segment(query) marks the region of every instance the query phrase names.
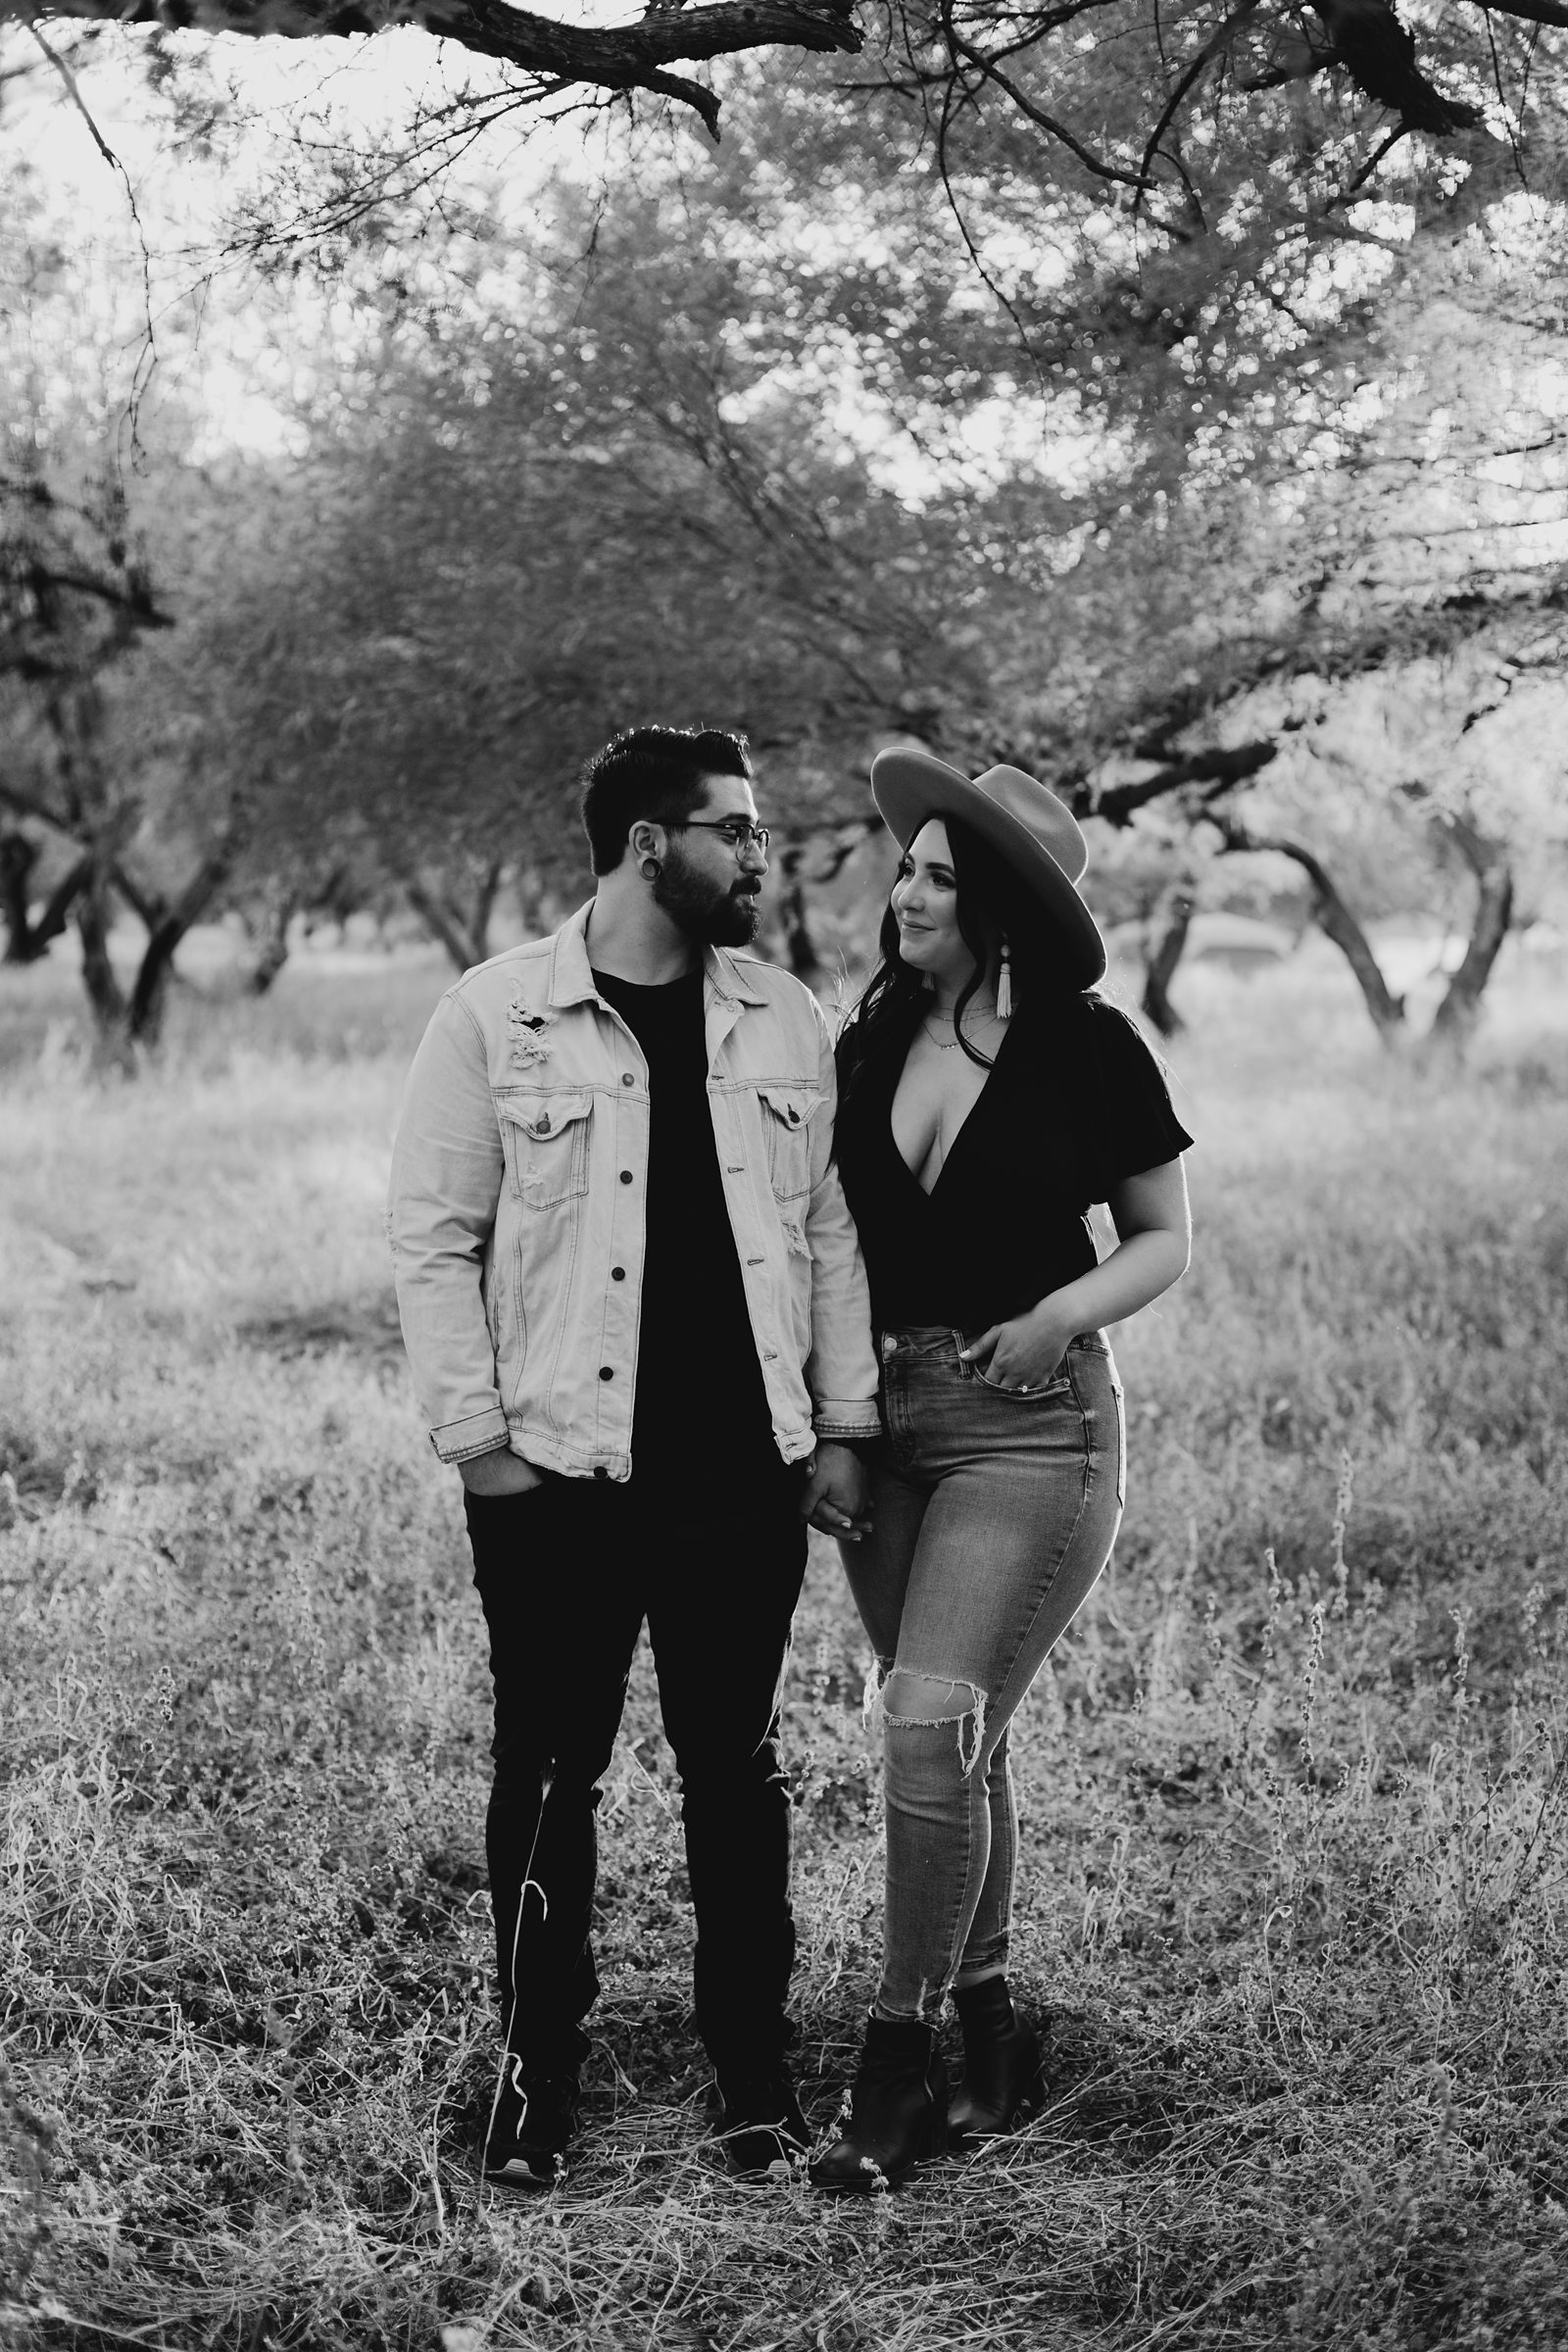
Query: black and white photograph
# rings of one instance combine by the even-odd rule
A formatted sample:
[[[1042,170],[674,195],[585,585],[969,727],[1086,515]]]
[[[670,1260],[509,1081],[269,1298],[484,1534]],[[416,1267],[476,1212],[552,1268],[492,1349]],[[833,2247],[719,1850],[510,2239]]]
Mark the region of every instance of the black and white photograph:
[[[0,2347],[33,2352],[1558,2352],[1568,2333],[1568,0],[0,0]]]

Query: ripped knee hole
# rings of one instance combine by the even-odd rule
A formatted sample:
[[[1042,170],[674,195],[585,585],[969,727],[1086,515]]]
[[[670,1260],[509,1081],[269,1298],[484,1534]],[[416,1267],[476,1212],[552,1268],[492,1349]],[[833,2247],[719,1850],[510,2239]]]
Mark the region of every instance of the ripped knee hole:
[[[884,1683],[881,1693],[887,1722],[896,1723],[951,1723],[984,1711],[986,1695],[978,1687],[966,1681],[913,1674],[906,1670],[896,1670]]]
[[[956,1727],[957,1753],[961,1772],[966,1779],[978,1765],[985,1745],[987,1692],[967,1681],[919,1675],[897,1669],[882,1688],[883,1719],[887,1732],[913,1731],[942,1726]]]

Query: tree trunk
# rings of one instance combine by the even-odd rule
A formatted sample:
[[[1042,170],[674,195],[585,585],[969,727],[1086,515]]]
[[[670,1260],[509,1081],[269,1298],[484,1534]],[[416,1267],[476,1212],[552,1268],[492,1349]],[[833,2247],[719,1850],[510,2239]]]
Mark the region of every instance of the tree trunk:
[[[54,939],[65,931],[73,903],[85,883],[91,862],[87,856],[78,859],[56,886],[35,923],[30,918],[28,883],[39,853],[35,845],[23,834],[8,833],[0,837],[0,917],[6,925],[6,948],[0,959],[9,964],[25,964],[41,958]]]
[[[503,865],[498,860],[487,867],[476,887],[469,929],[471,938],[477,950],[474,961],[484,961],[488,949],[489,935],[495,901],[504,871]]]
[[[805,849],[800,845],[793,845],[782,854],[781,868],[784,886],[780,901],[780,914],[790,970],[803,981],[809,982],[819,969],[819,957],[810,932],[804,876]]]
[[[258,954],[247,983],[250,995],[263,996],[269,992],[288,959],[288,931],[297,905],[292,894],[278,897],[269,905]]]
[[[140,886],[102,849],[86,860],[89,870],[76,902],[76,922],[82,948],[82,978],[93,1018],[99,1058],[130,1075],[136,1068],[136,1048],[158,1043],[176,948],[229,874],[240,842],[238,825],[213,850],[172,905]],[[133,906],[149,934],[128,997],[121,985],[108,953],[111,882]]]
[[[96,1058],[127,1075],[134,1074],[135,1057],[129,1034],[128,1002],[115,973],[108,950],[110,912],[107,859],[94,857],[84,885],[76,901],[75,919],[82,952],[82,978],[94,1024]]]
[[[1383,1045],[1392,1048],[1404,1029],[1404,1001],[1390,992],[1367,938],[1317,857],[1303,845],[1282,836],[1252,836],[1231,818],[1211,809],[1205,812],[1220,832],[1224,851],[1242,854],[1269,852],[1289,857],[1306,872],[1314,892],[1313,918],[1347,957]]]
[[[0,916],[5,922],[7,938],[3,960],[11,965],[34,961],[37,952],[31,945],[29,879],[39,854],[37,846],[24,834],[9,831],[0,836]]]
[[[1467,950],[1438,1008],[1430,1034],[1433,1042],[1462,1051],[1477,1021],[1481,999],[1510,926],[1514,898],[1513,872],[1500,846],[1490,841],[1463,818],[1448,819],[1449,833],[1477,876],[1479,896]]]
[[[410,877],[405,885],[411,906],[447,952],[461,972],[483,960],[483,946],[476,943],[462,918],[437,892],[419,879]]]
[[[182,939],[207,908],[230,872],[237,848],[237,837],[231,833],[213,850],[171,906],[152,900],[155,917],[132,989],[128,1016],[129,1036],[134,1044],[156,1045],[161,1032],[175,952]]]
[[[1195,903],[1188,892],[1179,889],[1168,898],[1163,908],[1163,928],[1152,954],[1145,955],[1145,984],[1140,1007],[1162,1038],[1171,1039],[1182,1033],[1187,1024],[1169,999],[1169,987],[1185,949]]]

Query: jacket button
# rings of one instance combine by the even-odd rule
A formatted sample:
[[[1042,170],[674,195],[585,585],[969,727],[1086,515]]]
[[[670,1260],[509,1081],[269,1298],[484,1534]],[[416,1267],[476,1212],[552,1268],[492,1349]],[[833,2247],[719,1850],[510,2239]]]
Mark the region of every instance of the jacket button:
[[[551,1121],[549,1113],[545,1113],[540,1118],[537,1125],[537,1132],[541,1135],[549,1134],[551,1127]]]
[[[614,1378],[612,1367],[605,1366],[600,1369],[599,1378],[607,1383]]]
[[[619,1181],[623,1184],[630,1185],[633,1181],[633,1173],[629,1170],[621,1170],[619,1176]]]
[[[622,1073],[621,1082],[624,1087],[633,1087],[636,1082],[635,1074],[629,1071]]]
[[[619,1266],[612,1268],[612,1279],[618,1282],[625,1279],[625,1269]]]
[[[599,1480],[607,1480],[610,1475],[607,1466],[596,1466],[593,1473],[594,1477]]]

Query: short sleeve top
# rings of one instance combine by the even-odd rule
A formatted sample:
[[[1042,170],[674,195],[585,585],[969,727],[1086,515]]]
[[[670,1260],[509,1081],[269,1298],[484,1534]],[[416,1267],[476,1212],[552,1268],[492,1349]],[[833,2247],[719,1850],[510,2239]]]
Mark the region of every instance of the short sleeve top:
[[[852,1022],[838,1048],[842,1098],[835,1144],[846,1196],[859,1233],[877,1328],[946,1325],[970,1335],[1026,1310],[1099,1262],[1087,1212],[1122,1180],[1175,1159],[1193,1141],[1176,1117],[1161,1069],[1132,1021],[1108,1001],[1087,993],[1022,1005],[1009,1024],[982,1092],[956,1137],[933,1190],[927,1195],[897,1150],[890,1124],[893,1101],[921,1007],[860,1085],[848,1085],[858,1044]]]

